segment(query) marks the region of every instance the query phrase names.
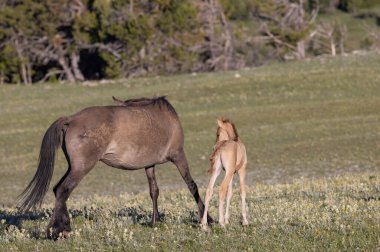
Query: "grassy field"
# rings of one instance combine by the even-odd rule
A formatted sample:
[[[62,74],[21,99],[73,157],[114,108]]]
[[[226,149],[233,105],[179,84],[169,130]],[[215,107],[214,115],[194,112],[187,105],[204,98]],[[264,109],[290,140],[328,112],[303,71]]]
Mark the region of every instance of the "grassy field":
[[[237,200],[236,189],[231,209],[231,223],[225,230],[214,224],[207,232],[201,230],[196,222],[193,200],[187,191],[170,192],[160,195],[160,210],[162,222],[153,227],[149,227],[151,209],[149,195],[145,193],[135,196],[124,194],[118,197],[108,196],[95,196],[78,201],[70,200],[73,231],[70,238],[54,241],[44,239],[44,231],[51,213],[52,204],[34,214],[19,215],[12,209],[4,209],[0,216],[4,220],[0,225],[0,250],[5,251],[136,251],[276,251],[368,251],[378,251],[380,247],[380,210],[380,175],[366,175],[309,181],[298,181],[291,184],[273,185],[258,184],[248,190],[248,201],[250,225],[244,228],[240,223],[240,209]],[[216,199],[212,201],[211,214],[216,217],[217,211]]]
[[[0,250],[47,251],[56,248],[61,251],[76,250],[216,250],[318,250],[380,250],[380,55],[373,53],[335,58],[322,57],[307,61],[268,65],[264,67],[236,72],[198,74],[86,83],[79,85],[47,84],[30,86],[0,86],[0,245]],[[216,118],[222,116],[232,118],[248,150],[248,201],[251,226],[240,227],[240,220],[237,185],[233,201],[231,226],[224,230],[215,225],[207,232],[201,231],[194,221],[196,207],[176,168],[170,164],[157,166],[156,175],[160,189],[159,210],[163,216],[163,222],[152,229],[146,225],[150,217],[151,205],[145,171],[123,171],[111,168],[99,163],[74,191],[68,203],[73,219],[74,234],[68,239],[56,242],[45,240],[44,229],[52,210],[53,194],[49,190],[43,210],[25,215],[16,214],[14,207],[15,199],[35,173],[41,138],[48,127],[57,117],[74,113],[87,106],[112,104],[112,94],[123,99],[143,96],[166,95],[179,113],[185,132],[185,148],[189,160],[191,172],[203,195],[207,180],[208,158],[215,140]],[[67,164],[60,152],[51,187],[64,174]],[[216,217],[217,204],[215,195],[211,214]]]

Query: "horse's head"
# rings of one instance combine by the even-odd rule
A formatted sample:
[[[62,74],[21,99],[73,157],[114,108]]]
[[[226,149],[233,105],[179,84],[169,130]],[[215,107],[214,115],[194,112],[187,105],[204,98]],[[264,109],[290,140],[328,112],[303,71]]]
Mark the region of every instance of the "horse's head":
[[[216,142],[228,140],[238,141],[239,137],[235,126],[231,120],[222,118],[221,119],[217,119],[218,128],[217,131]]]

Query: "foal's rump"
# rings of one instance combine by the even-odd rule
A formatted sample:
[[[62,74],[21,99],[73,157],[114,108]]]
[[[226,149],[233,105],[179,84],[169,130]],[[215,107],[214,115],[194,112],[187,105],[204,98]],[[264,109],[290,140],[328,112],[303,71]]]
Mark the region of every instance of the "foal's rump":
[[[238,171],[243,165],[247,160],[245,147],[243,143],[239,141],[240,142],[229,140],[220,142],[220,144],[216,146],[214,151],[211,157],[211,167],[208,173],[212,173],[216,167],[214,165],[218,164],[222,165],[223,169],[227,169],[229,164],[232,164],[235,170]]]

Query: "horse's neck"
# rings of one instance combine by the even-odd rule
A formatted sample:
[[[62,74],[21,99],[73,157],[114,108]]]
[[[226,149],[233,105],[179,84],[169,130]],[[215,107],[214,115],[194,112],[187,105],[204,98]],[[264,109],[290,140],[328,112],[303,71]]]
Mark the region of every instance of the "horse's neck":
[[[213,149],[216,150],[217,149],[226,142],[229,140],[220,140],[218,139],[215,144]]]
[[[217,142],[228,141],[235,141],[233,140],[228,136],[227,138],[221,137],[220,137],[216,140],[216,144]],[[237,137],[237,138],[236,142],[240,142],[240,137]]]

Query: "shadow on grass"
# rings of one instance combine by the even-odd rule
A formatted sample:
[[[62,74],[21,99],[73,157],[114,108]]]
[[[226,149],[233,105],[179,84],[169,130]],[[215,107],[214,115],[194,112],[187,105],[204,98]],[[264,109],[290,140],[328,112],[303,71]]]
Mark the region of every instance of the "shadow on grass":
[[[1,210],[0,211],[0,218],[1,220],[5,220],[5,224],[15,226],[20,229],[21,227],[22,222],[26,220],[36,220],[40,219],[45,216],[45,213],[41,211],[33,212],[28,212],[24,213],[18,212],[9,212]]]
[[[127,217],[129,221],[130,221],[134,224],[138,224],[144,226],[151,226],[152,213],[140,207],[127,207],[129,208],[124,208],[117,212],[116,215],[118,218]],[[186,214],[187,215],[180,216],[180,222],[193,227],[198,227],[199,223],[198,220],[198,216],[196,212],[195,211],[191,211]],[[171,222],[174,220],[170,220],[171,217],[167,216],[164,212],[159,212],[159,215],[158,222]]]
[[[85,207],[82,209],[77,209],[69,210],[69,212],[73,218],[81,217],[90,220],[95,220],[95,221],[106,218],[117,218],[132,225],[151,226],[152,215],[152,211],[145,209],[141,207],[129,207],[118,209],[114,211],[100,207]],[[180,218],[182,223],[189,224],[198,223],[197,216],[195,212],[191,211],[189,214]],[[175,220],[170,220],[171,217],[167,215],[164,211],[160,211],[157,222],[172,222]]]
[[[21,230],[23,227],[22,223],[25,221],[30,220],[34,221],[35,220],[39,220],[46,216],[46,212],[42,211],[44,210],[33,212],[28,212],[24,213],[18,212],[9,212],[2,210],[0,210],[0,220],[2,220],[2,223],[0,225],[0,236],[6,230],[11,231],[9,230],[16,229]],[[45,234],[40,232],[39,228],[40,226],[39,225],[35,226],[35,227],[28,229],[29,237],[33,239],[46,239]]]
[[[83,218],[87,220],[93,220],[95,221],[110,218],[116,218],[126,222],[131,225],[139,225],[145,227],[152,227],[151,223],[152,215],[151,211],[149,211],[141,207],[128,207],[120,209],[114,211],[100,207],[85,207],[81,209],[70,209],[69,213],[72,219],[79,218]],[[25,213],[0,210],[0,220],[2,220],[0,227],[0,235],[3,231],[16,228],[20,230],[25,227],[31,238],[36,239],[43,240],[47,239],[44,232],[41,231],[41,224],[40,220],[44,218],[51,218],[53,211],[52,209],[43,209],[32,212],[27,212]],[[177,222],[185,224],[194,228],[199,228],[197,211],[190,211],[178,218],[165,214],[165,212],[160,212],[159,215],[158,224],[168,222],[170,223]],[[36,221],[36,224],[28,225],[26,228],[23,224],[24,221]]]
[[[131,223],[151,227],[152,213],[140,207],[127,207],[129,208],[124,208],[118,211],[115,215],[119,218],[126,217]],[[180,216],[180,223],[186,224],[194,228],[199,228],[198,216],[197,212],[193,211],[189,211],[187,214]],[[170,219],[174,217],[171,217],[164,212],[159,212],[159,217],[158,221],[163,223],[168,222],[176,222]]]

